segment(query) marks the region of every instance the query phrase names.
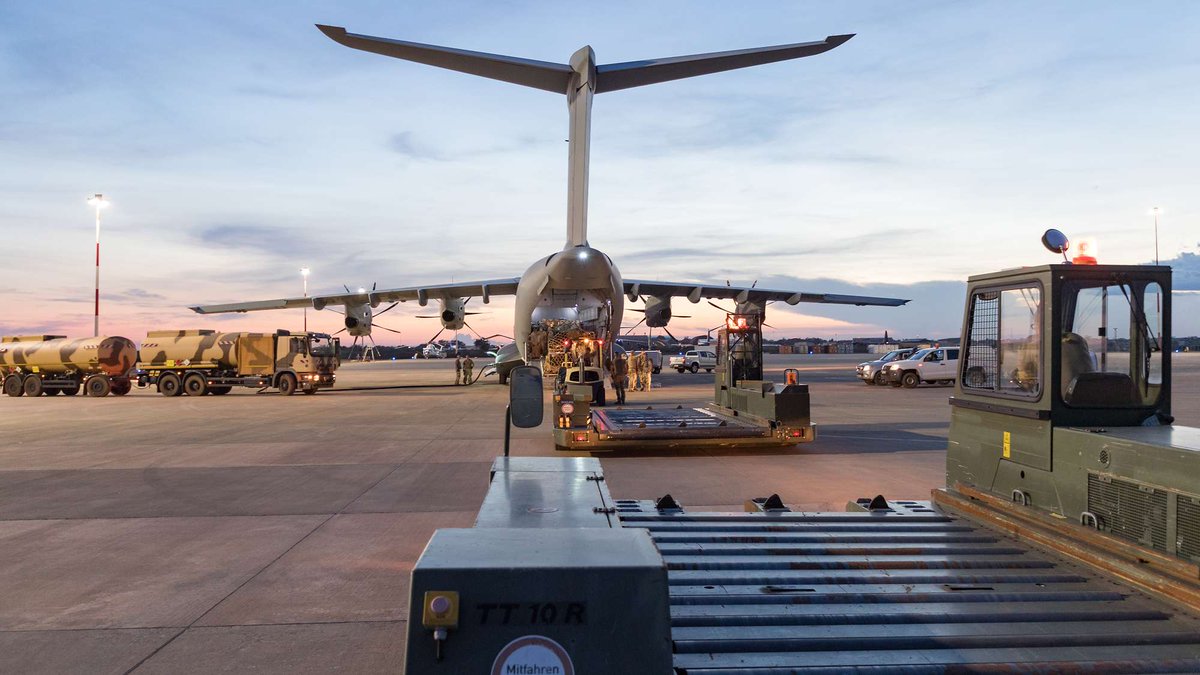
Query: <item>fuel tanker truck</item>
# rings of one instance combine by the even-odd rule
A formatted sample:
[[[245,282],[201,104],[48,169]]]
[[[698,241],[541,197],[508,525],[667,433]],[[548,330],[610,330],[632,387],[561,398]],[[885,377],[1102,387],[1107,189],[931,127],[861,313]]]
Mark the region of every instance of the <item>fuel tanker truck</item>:
[[[75,339],[52,335],[0,337],[0,373],[3,377],[3,389],[8,396],[77,395],[82,388],[89,396],[104,397],[110,393],[120,396],[127,394],[131,389],[130,374],[137,360],[137,349],[133,342],[123,337],[103,336]]]
[[[161,395],[174,397],[184,393],[190,396],[225,395],[237,386],[265,389],[273,386],[288,397],[299,390],[309,394],[334,385],[336,368],[340,365],[338,354],[339,340],[323,333],[293,333],[282,329],[272,333],[221,333],[209,330],[150,331],[141,347],[137,373],[138,387],[156,386]]]

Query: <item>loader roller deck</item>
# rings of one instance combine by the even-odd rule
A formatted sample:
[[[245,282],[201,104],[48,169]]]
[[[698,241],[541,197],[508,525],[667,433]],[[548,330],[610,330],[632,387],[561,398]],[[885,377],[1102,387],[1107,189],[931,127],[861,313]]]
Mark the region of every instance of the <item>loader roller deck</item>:
[[[895,502],[884,512],[689,513],[683,510],[657,511],[652,501],[616,501],[624,528],[645,528],[667,564],[673,665],[678,674],[837,672],[943,672],[950,670],[1037,672],[1200,672],[1200,617],[1109,580],[1083,566],[1039,552],[1011,538],[933,509],[928,502]]]
[[[728,415],[722,415],[704,408],[686,408],[680,406],[668,408],[643,407],[639,408],[596,408],[592,413],[596,431],[604,437],[616,439],[737,438],[748,438],[770,436],[772,431],[768,426],[751,422]]]

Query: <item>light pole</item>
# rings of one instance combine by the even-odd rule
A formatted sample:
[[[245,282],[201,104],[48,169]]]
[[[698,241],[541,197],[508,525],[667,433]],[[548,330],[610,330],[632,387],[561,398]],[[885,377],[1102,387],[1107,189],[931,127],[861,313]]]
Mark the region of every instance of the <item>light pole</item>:
[[[87,199],[88,204],[94,207],[95,211],[95,285],[94,312],[94,335],[99,337],[99,291],[100,269],[100,245],[101,211],[109,205],[109,201],[100,192]]]
[[[1159,216],[1162,211],[1160,207],[1156,206],[1151,209],[1151,213],[1154,218],[1155,246],[1155,264],[1159,265],[1158,229],[1158,222]]]
[[[302,267],[300,271],[303,281],[303,296],[306,301],[308,297],[307,290],[307,283],[310,272],[309,267]],[[303,328],[305,333],[307,333],[307,302],[304,307],[304,319]]]

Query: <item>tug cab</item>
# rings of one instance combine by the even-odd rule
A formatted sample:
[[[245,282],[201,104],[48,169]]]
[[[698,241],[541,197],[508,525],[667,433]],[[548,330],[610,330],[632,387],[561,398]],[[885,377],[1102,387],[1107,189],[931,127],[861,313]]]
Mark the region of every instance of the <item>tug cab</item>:
[[[1200,560],[1200,430],[1172,426],[1170,385],[1171,269],[1165,266],[1100,265],[1085,259],[1083,264],[1054,264],[973,276],[968,280],[959,381],[953,394],[947,461],[947,487],[979,490],[1195,563]]]

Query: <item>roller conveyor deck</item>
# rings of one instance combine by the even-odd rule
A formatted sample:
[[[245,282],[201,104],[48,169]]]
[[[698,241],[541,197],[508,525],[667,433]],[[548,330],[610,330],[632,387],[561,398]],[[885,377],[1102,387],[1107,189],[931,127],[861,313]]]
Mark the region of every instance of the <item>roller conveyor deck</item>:
[[[943,672],[948,670],[1038,672],[1200,672],[1200,619],[1189,612],[1102,577],[1087,567],[1037,551],[1022,542],[932,508],[928,502],[895,502],[884,512],[841,512],[691,513],[681,510],[658,511],[651,501],[616,501],[623,527],[647,529],[668,568],[673,659],[676,673]]]

